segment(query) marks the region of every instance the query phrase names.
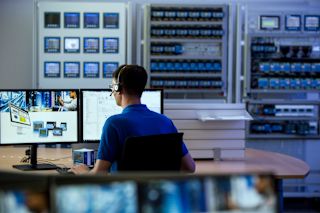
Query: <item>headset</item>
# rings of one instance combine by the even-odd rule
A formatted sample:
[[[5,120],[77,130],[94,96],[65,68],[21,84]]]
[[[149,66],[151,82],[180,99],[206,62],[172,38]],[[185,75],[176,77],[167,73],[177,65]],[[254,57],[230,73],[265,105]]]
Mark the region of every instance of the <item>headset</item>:
[[[110,95],[110,97],[113,93],[114,92],[120,92],[122,88],[120,81],[120,76],[123,71],[123,69],[124,71],[127,65],[125,65],[125,66],[120,69],[122,70],[120,70],[118,75],[117,82],[114,84],[113,85],[112,91]]]

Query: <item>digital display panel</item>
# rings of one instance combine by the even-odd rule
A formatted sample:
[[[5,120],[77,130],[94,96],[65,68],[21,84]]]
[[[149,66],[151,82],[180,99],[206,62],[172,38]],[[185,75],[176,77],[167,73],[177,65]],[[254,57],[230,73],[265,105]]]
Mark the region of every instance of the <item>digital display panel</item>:
[[[78,105],[79,90],[0,90],[0,144],[28,144],[49,143],[78,142]],[[65,128],[61,127],[65,124]],[[68,130],[66,127],[68,123]]]
[[[60,13],[58,12],[45,12],[44,15],[44,27],[47,28],[60,28]]]
[[[59,53],[60,51],[60,38],[58,37],[45,37],[44,40],[44,52],[47,53]]]
[[[104,62],[103,65],[103,78],[112,78],[112,73],[117,69],[119,65],[118,62]]]
[[[84,13],[84,28],[99,28],[99,13]]]
[[[117,13],[104,13],[103,16],[103,24],[104,28],[109,28],[114,29],[119,28],[119,14]]]
[[[64,77],[67,78],[79,78],[80,76],[80,62],[64,62]]]
[[[67,53],[79,53],[80,51],[80,38],[78,37],[65,37],[64,40],[64,52]]]
[[[84,62],[83,75],[83,77],[88,78],[99,78],[99,62]]]
[[[84,45],[83,43],[84,47],[84,53],[99,53],[99,38],[95,38],[91,37],[89,38],[84,38]]]
[[[122,112],[122,108],[117,105],[115,100],[113,96],[110,96],[112,90],[107,89],[103,90],[81,90],[82,110],[82,122],[83,136],[83,140],[92,141],[96,141],[100,140],[101,135],[101,131],[106,120],[108,118],[113,115],[118,114]],[[162,99],[163,99],[161,90],[150,89],[146,89],[143,93],[141,99],[141,103],[146,105],[149,109],[158,113],[162,113],[163,106],[161,105],[163,104]]]
[[[106,53],[118,53],[119,51],[119,39],[117,38],[103,38],[103,52]]]
[[[301,16],[299,15],[287,15],[286,18],[285,26],[286,30],[291,31],[300,31],[301,29]]]
[[[60,76],[60,62],[44,62],[44,77],[53,78],[59,78]]]
[[[278,16],[260,16],[260,29],[263,30],[276,30],[280,29],[280,17]]]
[[[316,31],[320,30],[320,16],[307,15],[305,16],[304,25],[304,29],[307,31]]]
[[[79,28],[80,26],[80,13],[64,13],[64,27],[67,28]]]

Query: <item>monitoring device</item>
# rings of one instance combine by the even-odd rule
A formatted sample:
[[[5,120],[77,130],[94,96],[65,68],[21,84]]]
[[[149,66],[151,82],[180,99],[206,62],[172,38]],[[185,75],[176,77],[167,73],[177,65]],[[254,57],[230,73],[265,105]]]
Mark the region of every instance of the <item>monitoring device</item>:
[[[80,38],[78,37],[65,37],[64,40],[64,52],[67,53],[79,53],[80,51]]]
[[[83,77],[86,78],[99,78],[99,62],[84,62],[83,65]]]
[[[82,131],[83,135],[82,137],[83,141],[92,141],[96,142],[100,140],[101,134],[102,129],[105,122],[109,117],[116,114],[120,114],[122,112],[122,108],[117,105],[113,96],[110,96],[112,90],[108,89],[101,90],[95,89],[85,89],[81,91],[82,111],[81,110],[82,118]],[[163,112],[163,94],[162,90],[152,89],[146,89],[143,93],[141,99],[141,103],[146,105],[149,109],[156,112],[161,113]]]
[[[62,99],[67,104],[74,96],[79,97],[79,91],[74,89],[72,90],[48,90],[34,89],[36,90],[0,90],[0,145],[31,145],[31,165],[16,165],[13,167],[24,170],[43,169],[52,169],[57,167],[45,164],[37,164],[37,148],[38,144],[74,143],[78,141],[78,133],[79,104],[77,100],[74,109],[66,111],[67,110],[54,110],[64,108],[59,101]],[[68,129],[67,126],[66,120],[68,123]]]
[[[80,13],[75,13],[68,12],[64,13],[64,27],[67,28],[79,28],[80,26]]]
[[[64,77],[67,78],[79,78],[80,76],[80,62],[64,62]]]
[[[44,37],[44,52],[47,53],[60,53],[60,37]]]
[[[288,31],[300,31],[301,29],[301,16],[299,15],[287,15],[285,18],[285,29]]]
[[[118,53],[119,51],[119,39],[117,38],[103,38],[103,52],[106,53]]]
[[[60,62],[44,62],[44,77],[57,78],[61,77],[60,76]]]
[[[119,64],[118,62],[103,62],[103,78],[112,78],[112,73],[118,68]]]
[[[84,46],[84,48],[83,52],[86,53],[99,53],[99,38],[97,37],[86,37],[88,38],[84,38],[83,44]]]
[[[99,13],[84,13],[84,28],[99,28]]]
[[[262,15],[261,17],[260,15],[260,29],[263,30],[279,30],[280,28],[280,17],[278,16],[266,16]]]
[[[310,15],[306,15],[304,21],[304,30],[309,31],[316,31],[320,30],[320,16]]]
[[[45,12],[44,15],[44,27],[47,28],[60,28],[60,13],[58,12]]]
[[[106,28],[111,29],[115,29],[119,28],[119,13],[103,13],[103,27]]]

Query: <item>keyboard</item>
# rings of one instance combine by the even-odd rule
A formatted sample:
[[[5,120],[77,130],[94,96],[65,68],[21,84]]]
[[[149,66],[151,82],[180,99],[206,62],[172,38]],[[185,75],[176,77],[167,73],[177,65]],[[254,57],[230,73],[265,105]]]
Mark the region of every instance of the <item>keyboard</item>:
[[[65,167],[59,167],[55,170],[60,174],[73,175],[75,174],[71,171],[67,171],[71,168]]]

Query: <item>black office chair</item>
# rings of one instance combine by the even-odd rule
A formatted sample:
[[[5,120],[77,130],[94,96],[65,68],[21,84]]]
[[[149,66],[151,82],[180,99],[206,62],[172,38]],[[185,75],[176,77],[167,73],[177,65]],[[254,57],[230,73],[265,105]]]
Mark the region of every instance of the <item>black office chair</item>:
[[[118,163],[118,170],[121,171],[179,171],[181,166],[182,152],[182,145],[183,133],[172,133],[170,134],[165,134],[153,135],[134,137],[130,137],[126,139],[124,147],[122,154],[121,159]]]

